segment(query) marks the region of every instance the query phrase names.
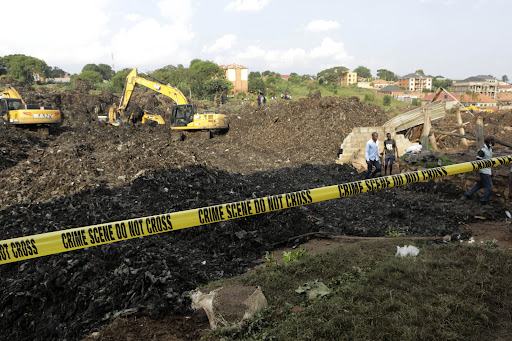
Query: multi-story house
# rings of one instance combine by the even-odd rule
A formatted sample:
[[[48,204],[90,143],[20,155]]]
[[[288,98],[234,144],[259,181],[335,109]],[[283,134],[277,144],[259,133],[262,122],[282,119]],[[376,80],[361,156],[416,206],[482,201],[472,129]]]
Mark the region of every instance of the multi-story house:
[[[357,75],[357,73],[355,72],[343,71],[345,72],[342,72],[341,82],[341,86],[349,86],[352,84],[356,84],[358,80]]]
[[[226,78],[233,83],[234,89],[233,87],[233,92],[237,93],[238,92],[248,92],[248,68],[244,66],[234,63],[226,66],[224,65],[219,66],[226,71]]]
[[[498,95],[499,87],[499,81],[491,76],[480,75],[478,76],[474,76],[463,80],[457,81],[453,81],[452,88],[454,93],[462,95],[468,92],[485,95],[491,98],[496,100]]]
[[[405,90],[412,91],[417,91],[421,92],[425,89],[430,90],[432,89],[432,77],[431,77],[416,73],[412,73],[404,76],[399,79],[399,87],[405,88]]]

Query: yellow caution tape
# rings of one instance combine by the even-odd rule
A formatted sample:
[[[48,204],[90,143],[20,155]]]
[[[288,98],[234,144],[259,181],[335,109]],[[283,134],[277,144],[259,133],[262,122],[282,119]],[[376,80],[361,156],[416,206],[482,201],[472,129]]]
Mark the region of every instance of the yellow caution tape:
[[[258,198],[178,212],[157,215],[71,229],[40,234],[0,241],[0,264],[4,264],[54,254],[135,238],[233,219],[290,208],[392,187],[404,185],[445,176],[468,172],[479,169],[498,166],[512,163],[512,155],[476,161],[393,175],[330,186]]]

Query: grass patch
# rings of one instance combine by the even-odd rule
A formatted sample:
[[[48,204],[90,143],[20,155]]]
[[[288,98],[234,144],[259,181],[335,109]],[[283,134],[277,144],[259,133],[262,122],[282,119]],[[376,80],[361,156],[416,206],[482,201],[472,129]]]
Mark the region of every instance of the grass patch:
[[[412,258],[398,258],[394,256],[398,240],[393,239],[357,243],[303,258],[297,261],[266,268],[251,274],[223,281],[216,284],[260,285],[271,306],[240,328],[213,332],[205,339],[212,340],[427,340],[495,340],[498,336],[511,334],[512,295],[510,289],[510,274],[512,270],[512,254],[508,251],[485,247],[461,245],[429,245],[419,242],[414,243],[421,249],[419,256]],[[329,296],[310,302],[303,296],[294,292],[298,287],[311,280],[320,280],[333,291]],[[296,314],[290,311],[293,306],[302,306],[305,310]]]

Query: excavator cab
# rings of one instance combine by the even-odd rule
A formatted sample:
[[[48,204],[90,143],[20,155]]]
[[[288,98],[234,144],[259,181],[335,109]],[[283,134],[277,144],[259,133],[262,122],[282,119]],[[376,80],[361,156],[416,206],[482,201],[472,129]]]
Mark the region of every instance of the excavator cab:
[[[12,111],[22,109],[23,105],[21,99],[11,98],[2,98],[1,101],[1,116],[6,122],[10,122],[10,117],[9,112]]]
[[[196,113],[196,106],[193,104],[187,104],[183,105],[176,105],[172,107],[171,120],[171,126],[185,127],[192,122]]]

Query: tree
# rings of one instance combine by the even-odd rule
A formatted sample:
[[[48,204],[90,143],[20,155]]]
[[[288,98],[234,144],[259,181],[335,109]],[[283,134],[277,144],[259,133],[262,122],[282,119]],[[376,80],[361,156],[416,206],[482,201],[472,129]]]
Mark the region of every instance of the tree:
[[[87,64],[82,68],[82,72],[87,71],[93,71],[101,74],[101,70],[99,68],[96,64]]]
[[[273,73],[271,73],[267,75],[264,81],[267,87],[273,87],[278,84],[282,83],[283,80],[282,79],[279,74]]]
[[[261,78],[252,77],[254,78],[248,80],[248,91],[254,94],[262,93],[265,94],[266,90],[265,84],[262,78],[260,77]]]
[[[54,68],[49,68],[51,69],[48,75],[49,78],[55,78],[64,77],[66,74],[66,72],[61,69],[57,67],[52,67]]]
[[[265,77],[271,73],[271,71],[267,70],[262,73],[262,77]]]
[[[381,79],[388,81],[396,81],[397,79],[396,75],[392,72],[385,69],[381,69],[377,70],[377,76]]]
[[[126,82],[126,78],[129,73],[132,69],[123,69],[115,74],[112,78],[111,80],[113,91],[117,93],[122,93],[123,90]]]
[[[363,66],[360,66],[355,69],[354,68],[354,72],[356,72],[358,76],[365,78],[369,78],[368,79],[372,78],[371,72],[370,69],[367,68]]]
[[[326,69],[318,73],[317,76],[323,78],[325,83],[326,82],[334,84],[339,84],[341,79],[342,75],[343,72],[348,71],[348,68],[347,68],[343,66],[339,66],[327,69]]]
[[[441,76],[437,76],[433,78],[432,83],[432,84],[434,88],[438,88],[441,87],[445,89],[449,89],[451,86],[453,82],[449,79],[445,79]]]
[[[109,65],[105,64],[98,64],[98,68],[104,80],[111,80],[115,73]]]
[[[383,105],[385,106],[389,106],[391,103],[391,97],[389,95],[385,95],[383,98]]]
[[[300,76],[296,73],[291,73],[289,78],[288,81],[293,83],[297,83],[301,82],[301,80]]]
[[[502,77],[502,81],[505,82],[507,82],[508,84],[509,79],[507,75],[503,75]]]
[[[86,71],[82,71],[78,76],[78,78],[84,79],[88,81],[89,81],[90,84],[97,84],[102,82],[103,80],[102,74],[99,72],[87,70]]]
[[[205,83],[205,90],[208,95],[212,98],[214,103],[219,104],[226,95],[233,87],[232,83],[224,79],[211,79]]]
[[[260,72],[254,71],[252,72],[250,72],[248,76],[248,80],[254,79],[257,78],[261,78],[261,76]]]
[[[213,78],[225,78],[225,73],[223,69],[213,62],[209,61],[203,61],[196,59],[191,62],[190,69],[198,72],[205,80]]]
[[[7,75],[11,76],[15,79],[22,82],[33,83],[34,81],[34,75],[38,73],[43,75],[47,77],[51,70],[49,66],[42,60],[33,57],[27,56],[20,54],[10,55],[0,58],[0,65],[4,66]]]
[[[420,75],[425,76],[424,71],[421,69],[417,70],[414,72]]]

